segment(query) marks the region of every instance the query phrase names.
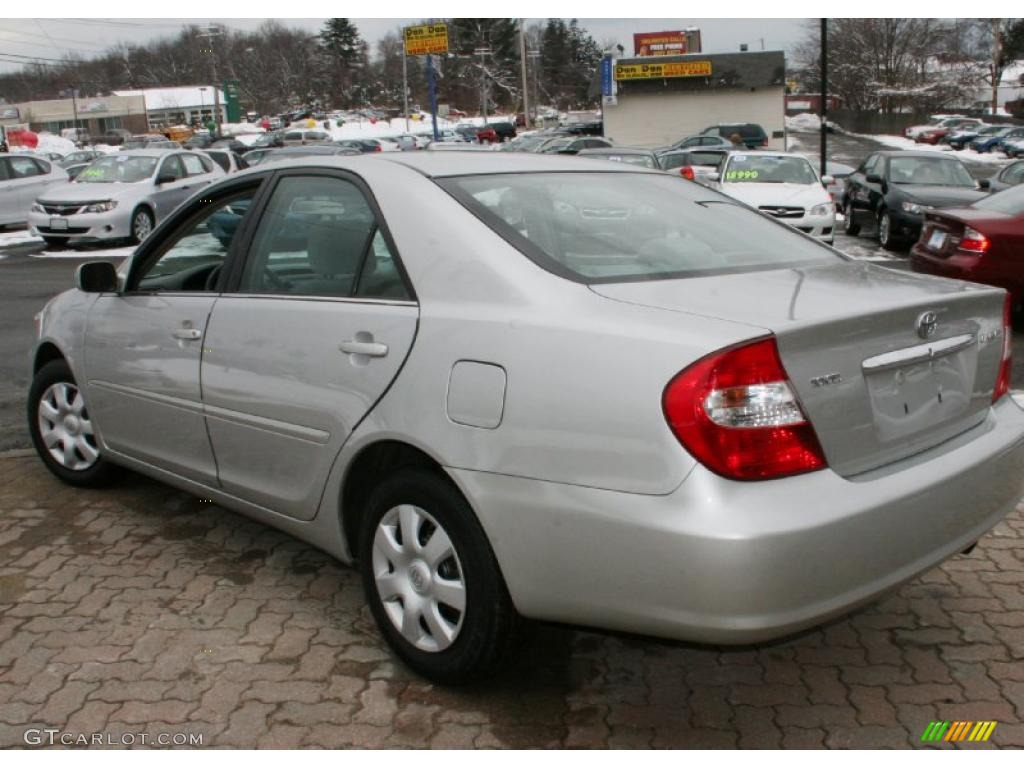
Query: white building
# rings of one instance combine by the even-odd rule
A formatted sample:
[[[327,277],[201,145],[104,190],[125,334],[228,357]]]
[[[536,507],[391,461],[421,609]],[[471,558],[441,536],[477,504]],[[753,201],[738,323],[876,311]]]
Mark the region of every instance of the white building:
[[[215,98],[214,86],[205,85],[188,86],[121,91],[113,91],[116,96],[143,96],[150,129],[173,125],[191,125],[198,122],[204,124],[213,118]],[[224,92],[220,90],[219,94],[220,106],[220,122],[227,122]]]

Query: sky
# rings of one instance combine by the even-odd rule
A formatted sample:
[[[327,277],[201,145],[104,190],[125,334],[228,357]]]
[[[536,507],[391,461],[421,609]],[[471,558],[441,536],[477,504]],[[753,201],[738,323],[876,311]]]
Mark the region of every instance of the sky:
[[[20,67],[11,61],[16,55],[52,59],[72,54],[88,58],[119,42],[143,44],[165,36],[172,36],[185,24],[218,23],[241,30],[253,30],[266,19],[153,19],[137,18],[85,19],[50,18],[46,19],[0,19],[0,71],[11,71]],[[736,51],[743,42],[753,50],[791,50],[804,34],[804,19],[582,19],[578,22],[600,43],[618,42],[632,53],[632,33],[682,29],[693,26],[701,28],[705,52]],[[420,19],[353,19],[365,39],[372,44],[388,32],[406,24],[416,23]],[[315,32],[321,28],[325,19],[282,19],[284,24]]]

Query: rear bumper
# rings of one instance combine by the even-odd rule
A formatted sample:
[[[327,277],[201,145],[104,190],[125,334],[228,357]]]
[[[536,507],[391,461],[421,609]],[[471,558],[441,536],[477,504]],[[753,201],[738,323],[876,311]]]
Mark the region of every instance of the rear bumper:
[[[783,636],[846,612],[967,548],[1012,510],[1024,491],[1024,411],[1009,398],[1002,398],[980,426],[925,453],[850,480],[827,470],[775,481],[744,483],[727,481],[698,466],[676,491],[663,497],[629,494],[456,469],[448,470],[474,505],[492,544],[517,608],[528,617],[704,642],[747,643]]]
[[[1024,296],[1024,275],[1021,275],[1016,263],[997,258],[983,257],[957,253],[945,258],[940,258],[918,244],[910,250],[910,263],[912,271],[925,274],[976,282],[1003,288],[1010,293],[1015,303],[1019,303]]]

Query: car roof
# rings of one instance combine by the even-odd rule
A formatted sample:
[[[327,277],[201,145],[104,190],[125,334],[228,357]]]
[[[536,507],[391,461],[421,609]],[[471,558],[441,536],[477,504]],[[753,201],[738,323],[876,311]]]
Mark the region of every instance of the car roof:
[[[188,150],[183,150],[177,147],[155,147],[153,148],[145,148],[121,150],[116,153],[112,153],[109,155],[114,157],[122,155],[149,157],[161,157],[171,153],[188,153]]]
[[[607,147],[600,147],[588,148],[581,150],[579,154],[597,155],[616,154],[627,154],[650,155],[656,154],[654,150],[645,148],[609,146]]]
[[[927,151],[903,150],[882,150],[875,153],[887,157],[908,157],[931,158],[937,158],[957,161],[962,162],[956,157],[935,152]]]

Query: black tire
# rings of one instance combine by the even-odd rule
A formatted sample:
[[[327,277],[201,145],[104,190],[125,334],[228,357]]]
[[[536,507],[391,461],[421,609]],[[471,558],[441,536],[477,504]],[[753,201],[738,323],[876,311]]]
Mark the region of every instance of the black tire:
[[[381,632],[396,654],[414,671],[435,683],[453,685],[485,677],[493,673],[510,652],[519,621],[488,540],[468,503],[449,479],[429,470],[405,469],[391,476],[374,490],[366,506],[359,543],[359,564],[366,597]],[[379,523],[398,505],[412,505],[429,514],[450,538],[465,589],[465,607],[458,632],[447,648],[433,651],[422,650],[404,637],[387,613],[375,579],[373,555],[374,540]]]
[[[887,209],[882,209],[879,213],[877,219],[877,228],[879,244],[885,249],[892,251],[899,250],[902,244],[900,240],[892,234],[892,221]]]
[[[101,456],[85,469],[73,469],[63,465],[51,454],[40,431],[40,401],[51,386],[60,383],[66,383],[78,388],[69,366],[62,358],[50,362],[43,366],[34,377],[29,392],[27,413],[31,438],[37,453],[49,471],[67,484],[82,487],[98,487],[107,484],[114,479],[118,469]],[[84,394],[79,389],[79,395],[84,398]]]
[[[48,237],[44,236],[43,239],[47,246],[58,249],[66,248],[69,244],[68,238],[54,237]]]
[[[848,199],[845,204],[844,209],[844,233],[850,236],[856,237],[860,231],[860,226],[856,221],[853,215],[853,208],[852,201]]]
[[[131,229],[130,240],[132,244],[140,244],[152,231],[155,226],[155,219],[152,211],[145,207],[141,207],[133,211],[130,225]],[[139,217],[145,217],[148,221],[148,231],[145,236],[140,236],[139,227],[137,224]]]

